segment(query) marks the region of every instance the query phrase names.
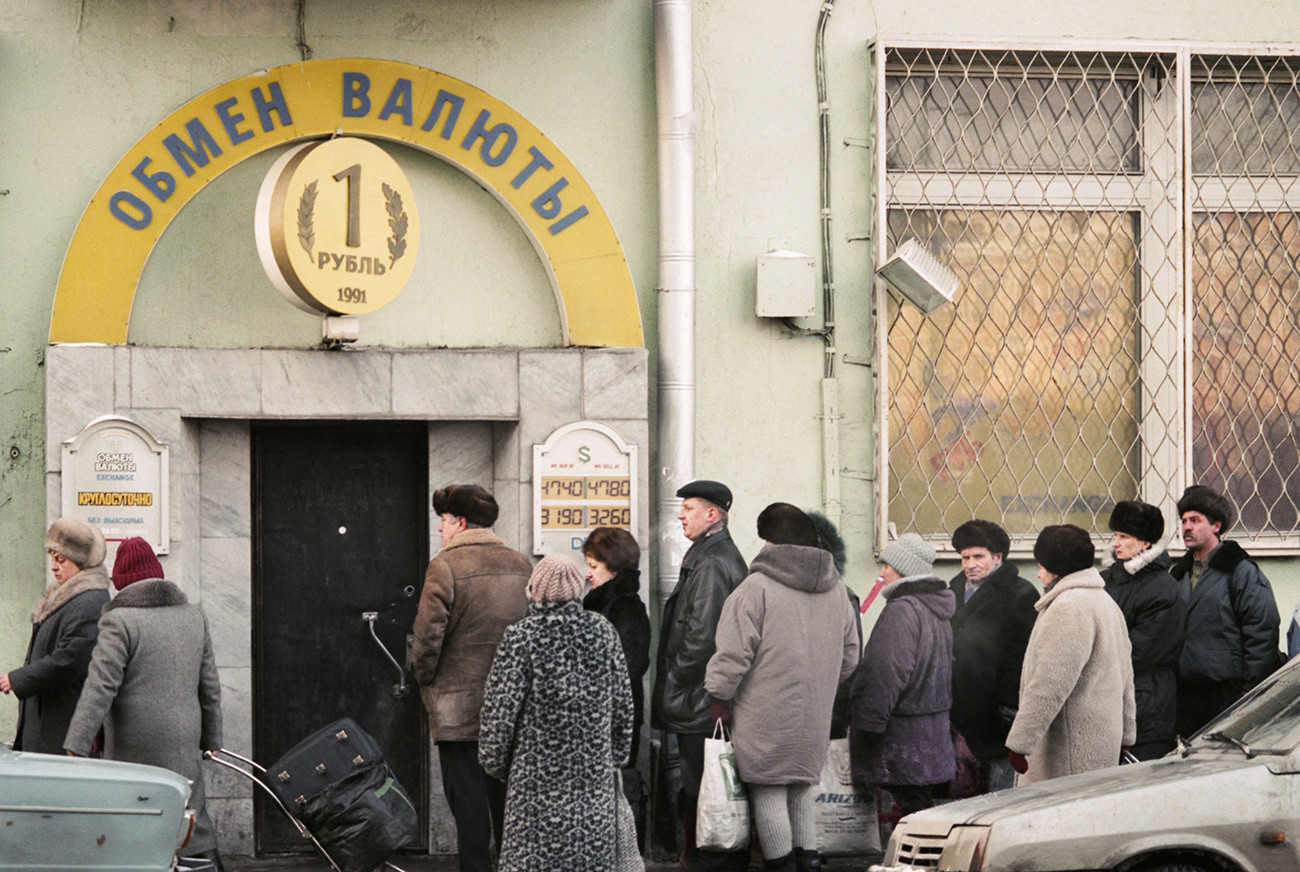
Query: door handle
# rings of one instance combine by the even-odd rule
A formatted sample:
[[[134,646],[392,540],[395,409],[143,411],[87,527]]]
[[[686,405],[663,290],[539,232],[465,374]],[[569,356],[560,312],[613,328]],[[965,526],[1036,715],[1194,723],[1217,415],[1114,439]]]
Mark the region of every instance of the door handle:
[[[405,669],[394,657],[377,635],[375,627],[375,623],[378,617],[378,612],[372,611],[362,612],[362,620],[368,624],[370,634],[380,649],[397,670],[399,674],[399,683],[393,687],[393,694],[398,697],[404,696],[409,689],[405,679]]]

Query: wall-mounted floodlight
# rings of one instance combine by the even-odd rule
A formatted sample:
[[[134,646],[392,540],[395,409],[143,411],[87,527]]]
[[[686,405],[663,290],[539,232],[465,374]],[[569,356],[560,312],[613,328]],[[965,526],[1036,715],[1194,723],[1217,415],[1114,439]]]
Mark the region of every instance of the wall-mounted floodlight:
[[[959,282],[958,277],[915,239],[908,239],[896,248],[892,256],[877,270],[877,274],[886,281],[889,286],[916,305],[926,314],[930,314],[944,304],[952,301]]]

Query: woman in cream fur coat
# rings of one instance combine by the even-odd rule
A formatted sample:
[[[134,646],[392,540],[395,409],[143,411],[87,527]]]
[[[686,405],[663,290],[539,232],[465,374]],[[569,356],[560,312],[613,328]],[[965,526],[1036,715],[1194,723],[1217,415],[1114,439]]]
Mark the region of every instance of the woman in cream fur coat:
[[[1094,548],[1087,532],[1071,524],[1045,527],[1037,539],[1034,551],[1045,592],[1036,604],[1038,615],[1028,642],[1020,684],[1019,709],[1006,742],[1018,785],[1118,765],[1123,748],[1132,744],[1136,734],[1133,675],[1129,637],[1122,613],[1104,589],[1103,579],[1093,566]]]

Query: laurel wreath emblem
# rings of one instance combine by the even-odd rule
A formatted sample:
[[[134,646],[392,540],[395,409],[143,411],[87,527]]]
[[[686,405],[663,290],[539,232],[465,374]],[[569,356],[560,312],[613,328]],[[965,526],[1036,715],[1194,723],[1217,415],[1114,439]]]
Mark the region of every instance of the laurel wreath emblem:
[[[407,245],[405,238],[408,228],[408,217],[403,209],[401,195],[384,182],[381,187],[387,203],[387,210],[389,217],[388,223],[393,232],[387,242],[390,255],[390,269],[405,253]]]
[[[309,255],[313,256],[314,235],[313,222],[314,208],[317,195],[317,182],[313,181],[305,186],[300,201],[298,211],[298,236],[300,243]]]
[[[408,217],[403,207],[401,195],[384,182],[381,186],[386,202],[386,210],[389,216],[388,224],[393,233],[387,241],[390,258],[390,268],[405,254],[407,246],[406,237],[409,227]],[[317,181],[312,181],[304,187],[298,207],[298,240],[309,256],[313,256],[313,248],[315,240],[314,229],[314,209],[317,196]]]

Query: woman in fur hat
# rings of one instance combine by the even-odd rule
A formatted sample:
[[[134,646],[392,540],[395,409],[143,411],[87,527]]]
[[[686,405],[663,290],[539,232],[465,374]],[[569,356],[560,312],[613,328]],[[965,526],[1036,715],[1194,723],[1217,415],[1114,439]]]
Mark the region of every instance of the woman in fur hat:
[[[97,637],[100,611],[109,600],[110,579],[102,566],[107,552],[103,535],[97,527],[79,519],[65,517],[55,521],[44,536],[54,581],[46,588],[31,615],[32,633],[24,666],[0,675],[0,691],[14,693],[21,702],[15,750],[55,754],[63,754],[63,742],[83,685]]]
[[[1106,590],[1119,606],[1127,624],[1132,651],[1136,712],[1137,738],[1131,752],[1140,760],[1159,758],[1174,748],[1178,669],[1188,610],[1169,568],[1171,561],[1164,544],[1164,518],[1159,508],[1141,501],[1118,501],[1110,515],[1109,527],[1114,533],[1102,574]]]
[[[622,647],[616,629],[600,614],[583,609],[581,599],[587,584],[575,563],[563,555],[547,555],[535,566],[525,591],[530,605],[527,616],[505,630],[485,685],[478,746],[480,763],[490,776],[506,782],[505,814],[498,869],[502,872],[607,872],[615,868],[616,824],[615,770],[626,763],[632,742],[633,700]]]

